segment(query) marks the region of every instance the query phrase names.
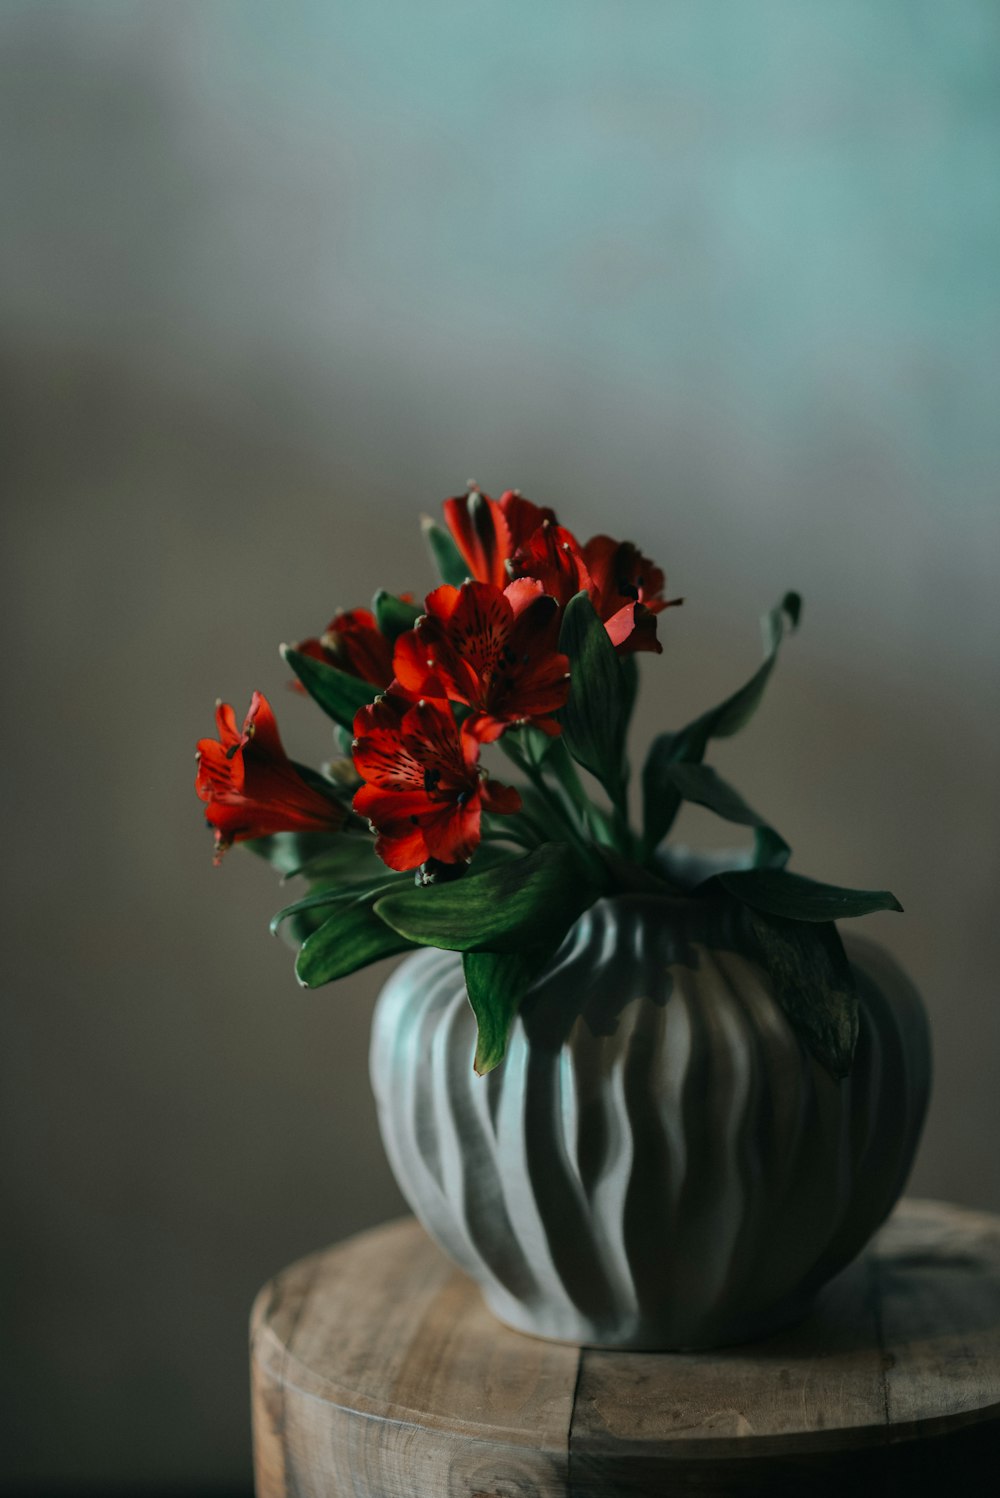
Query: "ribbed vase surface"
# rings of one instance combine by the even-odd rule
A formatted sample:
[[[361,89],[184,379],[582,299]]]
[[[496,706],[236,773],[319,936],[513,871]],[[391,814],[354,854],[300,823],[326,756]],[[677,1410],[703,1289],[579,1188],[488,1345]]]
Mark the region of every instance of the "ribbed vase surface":
[[[802,1047],[773,996],[767,975],[722,928],[712,930],[702,903],[630,895],[601,901],[580,919],[521,1009],[504,1063],[485,1078],[473,1071],[476,1031],[458,955],[429,948],[404,960],[380,995],[373,1028],[371,1070],[384,1143],[398,1183],[418,1218],[451,1258],[478,1282],[493,1313],[511,1326],[540,1336],[600,1346],[655,1349],[704,1349],[755,1337],[801,1314],[818,1288],[857,1253],[898,1200],[913,1158],[931,1086],[929,1034],[921,1000],[894,961],[868,940],[844,938],[861,996],[860,1034],[852,1074],[835,1082]]]

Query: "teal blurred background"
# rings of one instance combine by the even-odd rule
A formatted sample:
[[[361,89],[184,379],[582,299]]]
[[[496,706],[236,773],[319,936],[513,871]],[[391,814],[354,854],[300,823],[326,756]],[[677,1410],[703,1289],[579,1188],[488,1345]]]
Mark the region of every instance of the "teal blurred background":
[[[265,924],[280,899],[266,870],[237,853],[216,873],[192,787],[194,740],[211,730],[213,699],[272,695],[291,751],[318,762],[329,741],[311,706],[286,693],[277,642],[307,635],[378,588],[430,587],[416,521],[472,476],[493,492],[517,485],[585,536],[603,528],[641,543],[688,601],[661,621],[665,656],[646,662],[638,739],[684,721],[740,682],[758,659],[756,615],[796,586],[807,608],[757,721],[713,760],[791,840],[801,872],[897,891],[908,913],[863,923],[898,955],[925,993],[936,1034],[937,1092],[911,1190],[1000,1210],[998,931],[1000,157],[999,10],[983,0],[498,3],[7,3],[0,10],[0,381],[5,434],[4,601],[7,624],[7,1039],[3,1049],[5,1491],[236,1491],[249,1485],[245,1320],[255,1288],[290,1258],[403,1210],[378,1144],[365,1069],[367,1026],[383,967],[307,997]],[[690,815],[683,836],[724,842],[725,830]]]

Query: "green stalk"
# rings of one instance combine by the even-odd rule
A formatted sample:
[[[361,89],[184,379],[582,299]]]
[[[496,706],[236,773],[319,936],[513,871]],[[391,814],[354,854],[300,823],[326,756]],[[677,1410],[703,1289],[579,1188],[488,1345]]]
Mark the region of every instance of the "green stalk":
[[[539,844],[535,842],[530,842],[510,831],[499,828],[495,830],[486,830],[481,833],[481,841],[491,843],[510,843],[528,852],[532,852]]]
[[[627,772],[619,767],[615,780],[605,786],[612,804],[613,812],[612,823],[618,851],[628,858],[635,858],[635,839],[629,821],[627,791]]]
[[[564,741],[560,738],[553,743],[545,762],[550,765],[577,811],[584,826],[593,826],[595,808],[586,792],[573,761],[567,750]]]
[[[508,734],[499,741],[504,752],[531,782],[555,818],[561,830],[591,866],[597,868],[597,863],[593,849],[583,834],[587,830],[578,827],[570,809],[547,782],[541,769],[530,762]]]

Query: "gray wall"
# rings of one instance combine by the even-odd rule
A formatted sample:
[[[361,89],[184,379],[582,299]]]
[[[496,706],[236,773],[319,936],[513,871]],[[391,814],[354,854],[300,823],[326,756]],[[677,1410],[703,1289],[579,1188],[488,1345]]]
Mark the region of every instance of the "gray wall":
[[[668,652],[646,670],[640,739],[712,703],[757,661],[756,614],[796,585],[808,607],[757,722],[714,760],[787,833],[804,873],[897,890],[908,913],[864,922],[900,956],[926,995],[935,1030],[938,1089],[912,1189],[998,1209],[998,644],[998,16],[992,3],[710,3],[432,4],[6,3],[0,10],[0,299],[6,493],[3,603],[10,617],[6,691],[7,1018],[3,1065],[5,1404],[16,1412],[0,1456],[7,1482],[237,1482],[247,1477],[244,1317],[257,1284],[290,1258],[402,1210],[378,1143],[365,1072],[366,1028],[383,969],[306,997],[265,923],[279,899],[266,869],[237,854],[215,872],[192,788],[194,740],[208,731],[217,694],[243,706],[256,685],[276,698],[288,746],[305,759],[324,755],[327,732],[310,705],[286,693],[276,649],[382,586],[429,586],[416,518],[473,475],[491,489],[517,484],[585,534],[607,526],[662,558],[686,605],[663,622]],[[718,828],[692,818],[681,831],[718,840]]]

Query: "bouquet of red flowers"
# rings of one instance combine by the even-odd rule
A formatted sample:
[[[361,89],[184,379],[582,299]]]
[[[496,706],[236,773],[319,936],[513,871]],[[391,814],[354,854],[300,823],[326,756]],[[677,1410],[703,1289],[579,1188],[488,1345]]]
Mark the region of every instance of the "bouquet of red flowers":
[[[509,1027],[525,994],[583,912],[599,898],[638,892],[663,898],[726,902],[737,909],[747,940],[772,975],[779,1000],[807,1046],[838,1077],[849,1069],[857,1032],[857,994],[833,921],[900,905],[890,893],[824,885],[787,870],[790,846],[703,761],[711,740],[732,735],[748,721],[762,696],[784,633],[798,624],[802,601],[792,592],[764,618],[765,660],[749,681],[719,706],[653,740],[642,771],[642,826],[629,822],[626,736],[638,686],[637,654],[662,652],[657,616],[682,600],[665,598],[665,574],[632,544],[599,534],[582,545],[554,514],[510,490],[496,500],[472,487],[444,503],[445,528],[426,520],[425,534],[444,581],[417,607],[409,596],[377,592],[371,608],[338,612],[322,635],[281,650],[297,681],[335,723],[342,755],[317,772],[287,758],[270,703],[256,692],[241,727],[230,705],[217,706],[218,738],[199,742],[196,787],[214,831],[216,863],[234,842],[246,842],[285,878],[302,877],[309,893],[274,916],[297,943],[296,976],[312,989],[381,958],[427,944],[459,952],[479,1031],[475,1068],[484,1073],[502,1061]],[[682,802],[693,802],[753,831],[753,848],[709,866],[662,847]],[[482,761],[495,745],[523,777],[517,787],[492,777]]]

